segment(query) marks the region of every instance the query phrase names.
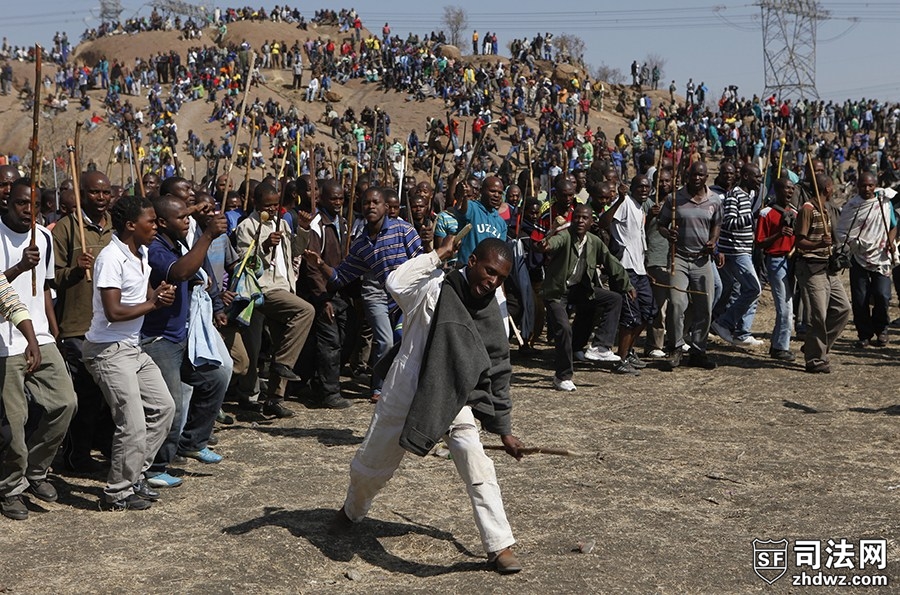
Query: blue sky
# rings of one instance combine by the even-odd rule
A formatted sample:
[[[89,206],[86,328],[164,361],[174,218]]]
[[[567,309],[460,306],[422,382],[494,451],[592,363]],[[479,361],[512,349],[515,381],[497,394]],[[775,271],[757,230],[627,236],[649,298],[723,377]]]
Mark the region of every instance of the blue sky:
[[[581,37],[586,43],[586,62],[595,65],[606,63],[627,73],[632,61],[654,53],[667,58],[665,88],[674,77],[681,93],[689,76],[697,83],[704,81],[716,97],[727,84],[737,84],[742,95],[763,92],[764,80],[760,9],[751,4],[724,0],[685,0],[685,6],[675,8],[670,0],[636,0],[626,3],[596,2],[587,10],[585,0],[572,0],[499,2],[464,0],[431,3],[420,0],[352,0],[366,25],[377,32],[387,20],[395,33],[414,31],[423,34],[439,28],[445,3],[465,8],[470,21],[463,38],[469,40],[472,30],[497,32],[502,54],[507,54],[506,43],[514,37],[533,36],[536,32],[567,33]],[[900,2],[838,2],[822,1],[821,5],[832,12],[833,18],[818,25],[817,86],[822,98],[839,100],[861,96],[900,100],[900,71],[892,63],[890,41],[900,20]],[[5,3],[1,32],[14,45],[48,44],[56,30],[65,30],[74,42],[88,24],[98,25],[99,0],[43,0],[39,2]],[[150,12],[141,0],[121,0],[125,17]],[[298,4],[308,19],[320,5],[339,6],[333,3]],[[283,2],[274,0],[262,4],[268,8]],[[260,0],[235,4],[260,6]]]

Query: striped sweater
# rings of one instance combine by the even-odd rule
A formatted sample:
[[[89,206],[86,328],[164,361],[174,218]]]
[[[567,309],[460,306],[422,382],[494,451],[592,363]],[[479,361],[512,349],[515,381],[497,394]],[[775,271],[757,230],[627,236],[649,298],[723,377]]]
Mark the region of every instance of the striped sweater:
[[[18,326],[23,321],[32,319],[27,309],[20,299],[15,290],[4,275],[0,272],[0,314],[14,326]]]
[[[719,251],[724,254],[751,254],[753,249],[754,233],[752,205],[752,197],[739,186],[735,186],[732,190],[725,194],[723,201],[723,220],[718,245]]]
[[[382,285],[390,273],[406,261],[422,253],[421,241],[413,226],[402,220],[385,217],[382,228],[374,239],[369,238],[368,233],[364,233],[351,244],[348,256],[334,270],[330,280],[336,287],[342,287],[367,273]]]

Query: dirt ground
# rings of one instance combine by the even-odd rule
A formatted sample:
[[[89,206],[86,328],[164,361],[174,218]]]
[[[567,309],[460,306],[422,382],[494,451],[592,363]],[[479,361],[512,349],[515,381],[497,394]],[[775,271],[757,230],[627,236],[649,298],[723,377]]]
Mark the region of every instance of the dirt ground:
[[[348,382],[348,394],[361,399],[344,411],[318,410],[294,401],[295,418],[276,422],[249,412],[237,412],[238,423],[218,430],[223,463],[209,468],[193,461],[182,465],[183,487],[169,491],[147,512],[103,513],[96,510],[104,479],[53,476],[62,496],[57,504],[30,504],[32,515],[26,523],[0,519],[0,592],[22,593],[165,592],[192,593],[717,593],[802,592],[787,575],[770,587],[754,574],[751,541],[758,539],[887,539],[887,577],[900,582],[896,505],[900,476],[896,440],[898,332],[890,348],[853,351],[851,325],[836,346],[832,375],[806,375],[799,365],[783,365],[765,357],[768,345],[750,354],[715,341],[711,351],[721,365],[712,373],[688,368],[667,374],[651,367],[641,376],[623,378],[586,365],[576,370],[577,393],[564,394],[552,391],[549,346],[529,361],[514,352],[514,430],[528,444],[572,449],[580,456],[533,455],[518,463],[501,452],[492,452],[524,572],[505,578],[487,570],[465,492],[450,460],[410,456],[350,538],[331,538],[325,530],[346,489],[349,463],[373,412],[358,386]],[[765,294],[755,328],[765,339],[772,320],[771,298]]]

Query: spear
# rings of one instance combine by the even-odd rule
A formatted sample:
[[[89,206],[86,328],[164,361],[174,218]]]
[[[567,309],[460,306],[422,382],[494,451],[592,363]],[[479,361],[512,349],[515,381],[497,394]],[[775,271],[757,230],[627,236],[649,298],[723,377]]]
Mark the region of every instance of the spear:
[[[33,130],[31,142],[31,210],[31,228],[30,247],[36,246],[37,202],[36,197],[38,190],[37,172],[38,168],[40,110],[41,72],[42,48],[37,43],[34,48],[35,60],[35,73],[33,119]],[[37,296],[37,280],[36,267],[31,269],[32,291],[33,296]]]

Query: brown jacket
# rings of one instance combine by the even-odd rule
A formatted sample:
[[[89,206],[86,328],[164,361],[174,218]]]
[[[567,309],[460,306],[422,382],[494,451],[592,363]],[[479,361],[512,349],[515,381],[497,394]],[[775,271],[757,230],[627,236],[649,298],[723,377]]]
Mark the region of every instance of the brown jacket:
[[[83,270],[77,266],[77,259],[82,253],[81,244],[76,216],[72,213],[57,222],[52,232],[55,257],[55,277],[52,284],[57,292],[57,305],[56,309],[61,338],[80,337],[84,336],[90,326],[93,314],[92,301],[92,284],[87,281]],[[107,213],[99,226],[84,216],[85,248],[96,257],[102,249],[111,242],[112,233],[110,217]]]

